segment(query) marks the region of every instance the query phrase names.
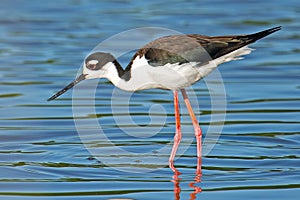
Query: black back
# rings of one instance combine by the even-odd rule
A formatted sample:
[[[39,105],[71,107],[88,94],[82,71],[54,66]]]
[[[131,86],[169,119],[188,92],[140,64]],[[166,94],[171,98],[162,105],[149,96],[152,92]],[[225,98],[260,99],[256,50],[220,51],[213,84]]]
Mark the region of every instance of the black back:
[[[155,66],[160,66],[164,65],[168,63],[172,64],[177,63],[181,64],[189,62],[196,62],[204,64],[211,60],[215,59],[256,41],[268,35],[281,29],[281,27],[276,27],[253,34],[245,35],[221,36],[207,36],[195,34],[179,35],[166,36],[155,40],[149,43],[139,50],[133,57],[127,68],[128,69],[131,65],[133,61],[137,56],[141,57],[144,55],[150,65]]]

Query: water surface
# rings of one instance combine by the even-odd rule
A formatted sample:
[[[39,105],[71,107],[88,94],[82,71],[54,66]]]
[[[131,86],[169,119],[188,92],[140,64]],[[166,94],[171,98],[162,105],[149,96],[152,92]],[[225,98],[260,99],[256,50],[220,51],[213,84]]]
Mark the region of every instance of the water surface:
[[[247,2],[233,1],[177,1],[173,2],[149,1],[82,1],[78,0],[48,1],[29,1],[15,0],[2,2],[0,12],[0,144],[0,199],[177,199],[285,199],[298,199],[300,192],[299,147],[300,113],[299,26],[300,6],[297,0],[279,1],[251,1]],[[159,149],[173,140],[175,126],[174,122],[172,92],[156,90],[141,91],[132,95],[128,104],[120,102],[112,113],[111,98],[114,91],[125,94],[117,90],[105,80],[101,80],[96,92],[95,107],[96,114],[75,115],[72,105],[72,92],[67,93],[57,100],[49,103],[45,100],[75,78],[82,60],[96,44],[119,32],[138,27],[162,27],[185,33],[198,33],[210,35],[220,35],[241,33],[250,33],[282,24],[283,30],[251,46],[256,50],[244,60],[224,64],[219,69],[226,91],[227,107],[222,134],[211,152],[203,157],[201,182],[195,181],[196,158],[196,146],[183,143],[181,148],[187,150],[175,163],[177,168],[182,174],[176,178],[167,165],[158,164],[152,159],[145,163],[137,156],[132,158],[132,153],[155,153]],[[91,139],[88,145],[107,152],[104,156],[116,162],[110,165],[92,155],[82,142],[75,126],[74,117],[85,125],[87,135],[97,129],[91,121],[95,120],[99,122],[105,134],[113,144],[131,153],[123,156],[133,160],[130,165],[113,155],[104,141]],[[207,86],[203,80],[188,89],[199,106],[195,109],[205,136],[212,118],[211,99]],[[186,111],[182,103],[182,121],[184,137],[187,141],[193,138],[193,129]],[[77,108],[84,110],[90,108],[90,100],[95,97],[87,95],[77,101]],[[149,127],[159,131],[151,137],[135,137],[135,134],[151,134]],[[87,90],[99,82],[88,81],[81,86],[82,90]],[[150,172],[134,173],[136,168],[158,169]],[[129,54],[122,57],[121,61],[124,66],[130,60]],[[133,123],[129,123],[124,107],[128,109]],[[158,158],[168,159],[167,153]],[[116,116],[124,122],[116,122]]]

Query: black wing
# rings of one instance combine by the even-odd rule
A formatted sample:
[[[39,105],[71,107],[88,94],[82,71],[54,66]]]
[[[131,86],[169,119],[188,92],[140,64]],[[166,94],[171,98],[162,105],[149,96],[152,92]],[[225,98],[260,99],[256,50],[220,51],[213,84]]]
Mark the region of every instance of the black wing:
[[[161,66],[170,63],[170,64],[177,63],[181,64],[183,63],[192,62],[205,63],[209,61],[217,58],[227,54],[240,48],[256,41],[268,35],[281,29],[281,27],[276,27],[253,34],[245,35],[221,36],[207,36],[195,34],[181,35],[176,35],[163,37],[155,40],[149,43],[139,50],[133,57],[131,61],[128,66],[129,67],[137,56],[141,57],[144,55],[150,65],[155,66]]]

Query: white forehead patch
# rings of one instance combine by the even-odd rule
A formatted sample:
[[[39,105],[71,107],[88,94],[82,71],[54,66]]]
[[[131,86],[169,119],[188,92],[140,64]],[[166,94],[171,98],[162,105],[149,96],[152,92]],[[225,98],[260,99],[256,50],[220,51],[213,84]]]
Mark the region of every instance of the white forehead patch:
[[[87,64],[90,65],[95,65],[100,61],[96,60],[90,60],[90,62],[89,60]]]

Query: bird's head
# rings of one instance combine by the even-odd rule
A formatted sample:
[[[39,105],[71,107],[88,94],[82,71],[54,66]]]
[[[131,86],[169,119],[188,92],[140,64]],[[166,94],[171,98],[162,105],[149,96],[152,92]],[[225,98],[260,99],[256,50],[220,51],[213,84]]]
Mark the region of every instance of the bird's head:
[[[85,79],[104,78],[106,78],[106,75],[108,71],[108,68],[113,67],[114,64],[115,66],[116,59],[109,53],[100,52],[96,52],[88,56],[84,61],[83,69],[83,73],[82,73],[85,77]]]
[[[88,79],[101,78],[105,78],[107,77],[108,69],[114,65],[117,64],[115,58],[109,53],[100,52],[97,52],[90,54],[84,61],[82,74],[79,76],[72,82],[54,95],[47,100],[50,101],[55,99],[59,96],[66,92],[68,90],[72,88],[77,84],[82,81]]]

